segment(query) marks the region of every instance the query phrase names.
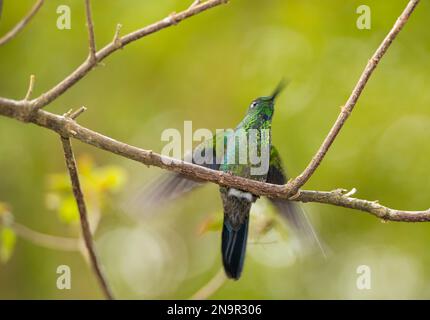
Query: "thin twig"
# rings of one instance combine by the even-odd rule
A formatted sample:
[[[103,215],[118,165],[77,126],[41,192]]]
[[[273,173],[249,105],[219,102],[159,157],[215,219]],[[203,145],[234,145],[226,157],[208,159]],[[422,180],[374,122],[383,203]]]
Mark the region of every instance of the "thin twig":
[[[173,26],[186,19],[227,2],[226,0],[209,0],[209,1],[169,16],[157,22],[115,39],[97,52],[95,54],[96,62],[100,62],[119,49],[135,41],[169,27]],[[94,61],[87,60],[83,63],[69,75],[52,88],[42,94],[37,98],[31,101],[32,110],[33,112],[42,108],[53,101],[65,92],[91,71],[94,66]],[[23,104],[23,102],[19,101],[0,98],[0,104]]]
[[[69,172],[73,193],[75,197],[79,212],[82,231],[83,236],[86,248],[87,248],[91,263],[97,278],[104,293],[107,299],[111,300],[113,299],[113,295],[103,272],[101,264],[98,259],[95,249],[95,247],[88,220],[86,207],[82,190],[80,184],[76,163],[72,149],[71,143],[69,137],[61,137],[67,168]]]
[[[48,248],[57,250],[70,251],[80,251],[80,242],[78,239],[55,236],[39,232],[31,229],[21,224],[13,223],[11,227],[19,236],[35,244]]]
[[[87,108],[83,106],[81,107],[77,110],[75,112],[71,112],[70,115],[68,115],[71,119],[75,120],[78,117],[84,112],[88,109]]]
[[[19,22],[7,33],[2,37],[0,39],[0,46],[3,45],[14,38],[31,20],[36,14],[42,6],[44,2],[44,0],[38,0],[31,9],[25,17]]]
[[[190,6],[189,8],[195,7],[196,6],[200,4],[201,4],[201,0],[197,0],[193,1],[193,2]]]
[[[212,279],[211,279],[190,298],[192,300],[204,300],[210,298],[215,292],[219,290],[226,281],[227,277],[225,276],[225,272],[223,268],[221,268]]]
[[[377,49],[367,64],[361,75],[350,96],[334,124],[317,152],[303,172],[287,184],[291,187],[292,195],[305,184],[313,174],[320,164],[348,118],[353,110],[370,77],[380,61],[396,37],[407,22],[410,16],[419,2],[419,0],[411,0],[397,20],[388,34]]]
[[[35,80],[35,76],[33,75],[30,76],[29,86],[26,94],[24,100],[27,101],[29,100],[33,92]]]
[[[86,17],[87,21],[87,25],[89,40],[89,59],[94,65],[96,62],[96,47],[95,40],[94,27],[92,15],[91,8],[90,0],[85,0]]]
[[[118,23],[116,27],[115,33],[112,42],[118,47],[122,47],[122,45],[120,37],[120,31],[122,27],[122,25]]]
[[[43,233],[36,231],[16,222],[12,221],[8,226],[14,230],[16,234],[25,239],[37,245],[56,250],[69,251],[80,251],[80,243],[79,239],[56,236]],[[2,220],[0,218],[0,224],[2,224]]]

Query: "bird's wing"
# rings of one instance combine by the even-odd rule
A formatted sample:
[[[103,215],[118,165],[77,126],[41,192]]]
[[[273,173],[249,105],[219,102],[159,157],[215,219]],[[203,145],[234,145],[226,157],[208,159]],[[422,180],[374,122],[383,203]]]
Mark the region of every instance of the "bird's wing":
[[[179,173],[166,173],[145,186],[143,190],[138,197],[140,203],[147,207],[158,205],[166,201],[175,199],[193,190],[197,187],[203,185],[205,181],[191,179]],[[219,170],[220,162],[217,157],[224,155],[219,148],[224,148],[225,142],[225,134],[219,133],[209,140],[207,140],[197,146],[192,153],[192,157],[185,157],[185,159],[195,164],[215,170]]]
[[[313,228],[305,213],[299,204],[293,202],[285,199],[273,198],[268,198],[275,207],[282,217],[284,217],[291,226],[301,241],[303,241],[305,245],[317,245],[321,250],[324,255],[324,251],[316,233]],[[282,185],[287,182],[287,177],[282,165],[282,161],[276,148],[272,146],[271,149],[270,163],[267,178],[267,183]]]

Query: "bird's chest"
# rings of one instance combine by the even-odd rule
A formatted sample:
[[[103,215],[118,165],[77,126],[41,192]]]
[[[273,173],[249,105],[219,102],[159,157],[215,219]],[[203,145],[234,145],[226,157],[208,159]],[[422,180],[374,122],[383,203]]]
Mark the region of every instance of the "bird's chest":
[[[250,129],[248,130],[236,130],[234,135],[230,136],[227,141],[223,163],[219,166],[221,171],[229,172],[235,175],[259,181],[266,181],[270,160],[270,148],[271,144],[270,129]]]

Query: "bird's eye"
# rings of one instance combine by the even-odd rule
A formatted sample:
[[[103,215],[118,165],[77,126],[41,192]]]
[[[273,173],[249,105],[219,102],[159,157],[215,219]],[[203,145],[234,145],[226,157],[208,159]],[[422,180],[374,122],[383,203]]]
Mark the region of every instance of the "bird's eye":
[[[252,102],[252,104],[250,106],[251,109],[257,106],[257,102],[256,101]]]

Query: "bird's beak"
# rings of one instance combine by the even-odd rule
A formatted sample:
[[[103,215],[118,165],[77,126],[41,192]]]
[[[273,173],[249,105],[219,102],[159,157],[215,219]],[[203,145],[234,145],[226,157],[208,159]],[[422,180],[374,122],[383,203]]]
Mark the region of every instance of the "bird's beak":
[[[282,79],[277,86],[270,97],[270,100],[274,101],[277,96],[281,93],[284,88],[285,88],[289,81],[287,81],[284,79]]]

